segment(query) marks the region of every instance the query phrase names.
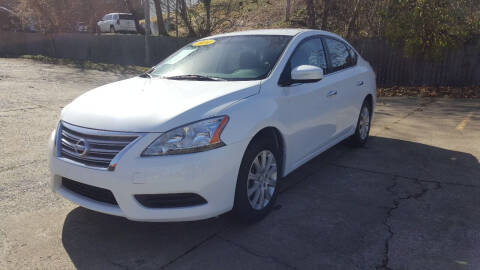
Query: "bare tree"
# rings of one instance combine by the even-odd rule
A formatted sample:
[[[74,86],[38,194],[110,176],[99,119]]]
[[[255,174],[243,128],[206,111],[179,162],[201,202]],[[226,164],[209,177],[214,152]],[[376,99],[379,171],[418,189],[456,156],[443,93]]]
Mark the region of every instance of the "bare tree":
[[[345,34],[346,39],[350,39],[353,33],[353,29],[359,15],[360,7],[359,9],[360,4],[360,0],[355,0],[353,11],[353,13],[350,17],[347,24],[346,25],[346,36]]]
[[[46,33],[53,33],[73,30],[76,23],[76,17],[71,6],[75,3],[63,0],[19,0],[17,8],[18,15],[22,18],[25,23],[30,23],[34,20],[37,27],[42,31]]]
[[[150,64],[150,37],[151,33],[150,16],[150,0],[143,0],[145,19],[145,63],[148,67]]]
[[[323,3],[323,9],[322,20],[320,28],[323,29],[327,29],[328,17],[329,12],[331,5],[331,0],[324,0]]]
[[[314,0],[305,0],[306,5],[307,17],[307,27],[311,28],[315,28],[316,24],[316,13],[315,9]]]
[[[212,0],[199,0],[195,5],[188,7],[185,0],[178,0],[178,8],[176,9],[182,20],[183,25],[188,31],[188,36],[205,36],[209,35],[213,32],[223,31],[227,31],[233,27],[238,17],[236,13],[240,5],[238,0],[210,1]]]
[[[178,4],[179,0],[175,0],[175,21],[176,35],[177,39],[179,35],[178,28],[178,6],[179,6]]]
[[[166,0],[167,17],[168,26],[169,24],[170,26],[171,21],[170,20],[170,0]],[[168,33],[169,29],[167,29],[167,31]],[[169,28],[169,26],[167,27]]]
[[[123,0],[128,11],[130,13],[135,17],[135,24],[137,31],[140,31],[141,28],[139,24],[139,20],[137,11],[134,7],[133,3],[131,1],[133,0]]]
[[[291,4],[291,0],[286,0],[285,16],[285,20],[286,22],[290,21]]]
[[[161,5],[161,0],[154,0],[155,7],[157,20],[158,32],[159,30],[159,35],[168,36],[168,33],[165,26],[163,18],[163,13]]]
[[[206,24],[205,31],[206,33],[210,33],[211,31],[211,13],[210,15],[211,7],[211,0],[202,0],[202,2],[203,2],[206,14]]]
[[[179,4],[179,10],[180,16],[186,26],[188,30],[188,36],[191,37],[197,36],[197,34],[194,29],[191,22],[189,15],[188,16],[187,5],[186,0],[177,0]]]

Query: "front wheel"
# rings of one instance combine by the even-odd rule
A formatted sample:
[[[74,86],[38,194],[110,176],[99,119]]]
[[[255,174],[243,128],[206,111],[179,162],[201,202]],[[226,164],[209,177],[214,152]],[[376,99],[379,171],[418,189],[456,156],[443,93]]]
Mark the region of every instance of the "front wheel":
[[[365,100],[362,105],[356,128],[354,135],[351,136],[349,140],[352,146],[354,146],[358,147],[362,146],[367,142],[371,125],[371,118],[372,114],[371,109],[372,107],[369,100]]]
[[[260,139],[251,143],[247,149],[243,157],[236,186],[235,200],[234,205],[233,212],[236,218],[244,222],[254,222],[259,220],[266,216],[271,210],[278,194],[278,187],[277,183],[280,173],[280,168],[279,164],[280,158],[278,149],[270,140]]]

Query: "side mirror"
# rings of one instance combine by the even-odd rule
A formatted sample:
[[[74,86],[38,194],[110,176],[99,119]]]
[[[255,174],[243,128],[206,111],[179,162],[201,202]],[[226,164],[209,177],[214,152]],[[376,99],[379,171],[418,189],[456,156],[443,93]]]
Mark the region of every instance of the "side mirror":
[[[323,69],[319,67],[310,65],[302,65],[295,68],[291,71],[291,80],[294,82],[306,83],[311,82],[316,82],[323,79],[324,76]]]

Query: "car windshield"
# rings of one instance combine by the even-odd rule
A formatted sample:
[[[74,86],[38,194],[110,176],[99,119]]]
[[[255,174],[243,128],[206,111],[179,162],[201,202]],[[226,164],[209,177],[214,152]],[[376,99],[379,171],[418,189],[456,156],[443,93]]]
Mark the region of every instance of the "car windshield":
[[[257,80],[266,78],[273,68],[284,49],[290,40],[292,36],[274,35],[242,35],[238,36],[233,36],[219,37],[211,39],[205,39],[191,43],[166,59],[151,70],[150,75],[154,77],[158,76],[169,79],[198,80]]]

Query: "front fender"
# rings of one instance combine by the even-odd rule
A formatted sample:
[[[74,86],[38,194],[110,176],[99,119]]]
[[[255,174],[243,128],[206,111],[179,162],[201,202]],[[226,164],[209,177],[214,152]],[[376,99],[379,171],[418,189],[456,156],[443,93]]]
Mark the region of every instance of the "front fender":
[[[235,143],[246,140],[249,141],[262,129],[268,127],[275,127],[283,134],[286,130],[282,123],[276,119],[276,113],[278,110],[278,104],[273,99],[264,97],[261,95],[257,95],[237,102],[224,110],[221,114],[227,114],[231,119],[222,134],[222,140],[227,144]]]

